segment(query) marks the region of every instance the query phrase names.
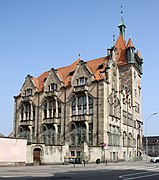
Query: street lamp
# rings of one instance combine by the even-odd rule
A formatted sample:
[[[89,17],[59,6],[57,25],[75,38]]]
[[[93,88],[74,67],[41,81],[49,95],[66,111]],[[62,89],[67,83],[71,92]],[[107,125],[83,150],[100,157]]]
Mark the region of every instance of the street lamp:
[[[157,112],[150,114],[146,120],[146,154],[145,152],[146,156],[146,162],[147,164],[148,151],[148,145],[147,132],[147,123],[149,118],[150,120],[150,116],[151,117],[158,114]]]

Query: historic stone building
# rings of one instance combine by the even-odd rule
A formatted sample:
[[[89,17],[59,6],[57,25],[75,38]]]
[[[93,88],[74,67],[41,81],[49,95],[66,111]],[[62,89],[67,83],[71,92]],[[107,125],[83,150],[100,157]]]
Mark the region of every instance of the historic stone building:
[[[120,160],[132,160],[136,158],[142,150],[142,125],[141,102],[141,85],[142,65],[143,61],[138,50],[137,52],[130,37],[126,44],[125,35],[125,26],[122,16],[119,26],[119,36],[114,46],[107,50],[107,56],[87,61],[79,59],[69,66],[56,69],[52,69],[43,73],[37,78],[27,75],[19,95],[15,96],[14,115],[14,137],[23,137],[28,139],[27,154],[27,163],[37,162],[44,163],[62,163],[65,156],[77,156],[90,162],[94,162],[98,158],[109,161]]]

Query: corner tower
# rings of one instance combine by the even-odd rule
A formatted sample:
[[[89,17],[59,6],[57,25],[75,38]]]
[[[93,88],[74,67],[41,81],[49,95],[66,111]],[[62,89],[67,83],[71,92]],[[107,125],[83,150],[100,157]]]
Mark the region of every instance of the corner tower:
[[[125,157],[125,160],[130,160],[132,155],[136,156],[141,155],[142,147],[142,114],[141,103],[142,105],[141,96],[141,86],[142,68],[143,60],[141,56],[140,55],[139,51],[136,51],[136,49],[131,38],[128,39],[128,42],[126,42],[125,31],[126,26],[125,26],[121,10],[121,18],[119,26],[118,25],[119,31],[119,35],[117,40],[115,46],[117,50],[117,60],[119,71],[120,82],[120,87],[119,89],[121,97],[120,101],[121,103],[121,119],[122,125],[121,129],[123,136],[123,157]]]

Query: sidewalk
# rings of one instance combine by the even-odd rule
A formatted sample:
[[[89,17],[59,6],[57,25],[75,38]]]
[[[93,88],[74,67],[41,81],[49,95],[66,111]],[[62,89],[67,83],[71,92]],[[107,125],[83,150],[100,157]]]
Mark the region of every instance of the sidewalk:
[[[88,163],[88,164],[86,163],[84,167],[84,164],[76,164],[60,165],[50,165],[53,167],[60,167],[65,168],[69,167],[70,169],[70,167],[75,168],[80,168],[85,167],[90,168],[97,167],[101,167],[106,166],[104,167],[109,166],[134,166],[141,165],[139,166],[143,165],[150,164],[145,162],[147,161],[144,160],[140,160],[142,161],[131,161],[115,162],[107,162],[107,166],[106,163],[101,163],[97,165],[96,163]]]

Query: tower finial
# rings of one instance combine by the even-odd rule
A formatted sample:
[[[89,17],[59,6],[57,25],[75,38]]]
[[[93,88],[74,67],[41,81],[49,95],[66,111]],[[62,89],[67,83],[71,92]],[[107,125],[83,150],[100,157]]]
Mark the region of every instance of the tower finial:
[[[118,25],[120,32],[120,33],[123,37],[125,40],[125,29],[126,27],[124,23],[123,16],[123,6],[121,4],[121,15],[120,24]]]
[[[115,44],[115,35],[113,33],[113,47]]]
[[[123,15],[123,6],[121,4],[121,18]]]

